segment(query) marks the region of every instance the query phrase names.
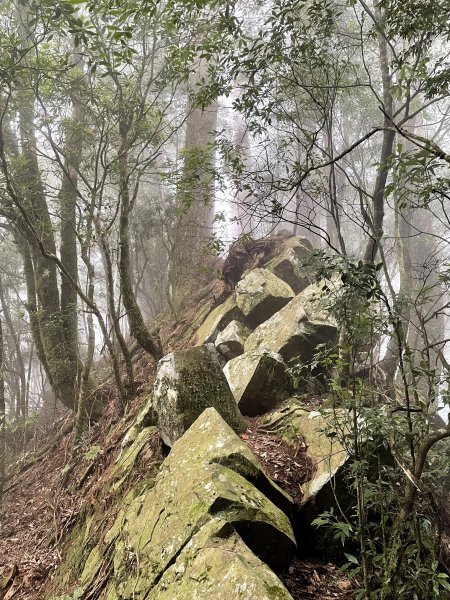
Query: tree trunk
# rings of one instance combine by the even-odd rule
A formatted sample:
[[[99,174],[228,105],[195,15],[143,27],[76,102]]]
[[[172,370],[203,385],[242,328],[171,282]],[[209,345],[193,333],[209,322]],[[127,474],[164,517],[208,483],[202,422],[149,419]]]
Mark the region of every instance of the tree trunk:
[[[119,189],[120,212],[119,241],[120,246],[119,269],[122,300],[126,311],[131,333],[141,347],[149,353],[155,360],[159,360],[163,355],[160,339],[158,335],[149,331],[145,323],[134,292],[132,263],[130,245],[130,215],[132,208],[129,187],[128,158],[128,125],[125,117],[120,121],[121,146],[119,154],[120,190]]]
[[[97,237],[102,255],[103,262],[106,278],[106,291],[108,308],[108,312],[114,335],[122,354],[125,364],[127,376],[127,390],[129,398],[133,398],[135,394],[134,376],[130,353],[128,349],[127,344],[120,327],[119,316],[115,305],[114,290],[114,283],[113,268],[110,249],[100,224],[99,219],[95,219],[95,226]]]
[[[378,41],[380,65],[383,91],[384,127],[380,159],[372,199],[372,212],[369,225],[371,236],[367,243],[364,255],[364,262],[367,264],[375,261],[383,235],[384,213],[384,197],[386,184],[389,171],[389,160],[393,152],[395,133],[392,129],[393,107],[393,101],[391,89],[391,78],[388,47],[386,40],[383,34],[385,26],[385,19],[381,9],[377,3],[375,10],[378,28]]]
[[[2,499],[5,480],[6,460],[6,423],[5,396],[4,376],[3,345],[3,333],[2,322],[0,318],[0,503]]]
[[[27,417],[26,394],[26,375],[23,357],[21,349],[19,337],[13,324],[8,302],[6,300],[2,277],[0,276],[0,299],[5,321],[8,327],[12,340],[14,348],[14,352],[17,361],[18,375],[20,383],[18,387],[17,410],[17,415],[21,417],[24,421]]]
[[[195,274],[195,266],[202,263],[201,257],[208,239],[213,236],[214,204],[215,130],[217,126],[218,105],[215,100],[207,107],[199,107],[195,98],[191,98],[189,103],[186,121],[186,129],[184,149],[184,165],[178,195],[178,205],[179,213],[174,240],[174,247],[171,253],[171,279],[177,287],[185,280]],[[201,59],[196,70],[189,83],[191,89],[195,94],[196,84],[207,74],[207,64]]]
[[[29,302],[33,308],[35,324],[32,326],[33,334],[40,333],[35,342],[56,396],[69,408],[74,409],[76,405],[77,370],[70,361],[73,351],[66,335],[66,323],[62,317],[56,263],[48,258],[57,254],[54,233],[37,156],[37,144],[35,132],[35,110],[34,69],[25,70],[20,87],[20,103],[17,109],[19,126],[20,144],[14,144],[16,149],[20,147],[22,163],[19,171],[14,173],[17,184],[12,185],[7,161],[2,160],[2,166],[8,182],[7,186],[11,201],[21,218],[13,223],[22,237],[22,243],[29,248],[23,253],[27,282],[27,290],[31,292]],[[30,17],[27,7],[22,5],[17,9],[19,30],[23,51],[28,50],[33,43],[33,34],[29,25]],[[2,132],[2,152],[3,158],[5,153],[5,132]],[[40,251],[39,243],[46,252]]]
[[[81,102],[72,94],[72,123],[65,137],[65,162],[62,175],[62,181],[58,199],[60,203],[60,230],[61,238],[60,255],[61,261],[73,280],[77,281],[78,277],[76,208],[78,195],[78,174],[83,147],[82,128],[84,121],[84,114]],[[78,354],[78,326],[77,303],[77,292],[67,276],[61,273],[61,318],[65,333],[67,360],[70,367],[76,375],[77,383],[79,378],[80,368],[80,362]],[[79,57],[75,51],[72,58],[76,68],[80,70]]]

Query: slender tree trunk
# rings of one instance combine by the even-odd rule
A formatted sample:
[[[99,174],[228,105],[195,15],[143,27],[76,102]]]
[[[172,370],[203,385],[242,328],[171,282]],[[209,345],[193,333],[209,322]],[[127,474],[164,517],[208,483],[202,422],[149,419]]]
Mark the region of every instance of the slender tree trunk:
[[[94,396],[92,395],[93,389],[91,378],[91,370],[93,365],[95,349],[95,331],[92,311],[89,311],[87,317],[87,349],[83,367],[81,372],[80,385],[77,413],[74,431],[74,445],[77,444],[88,427],[90,419],[97,417]],[[87,269],[88,273],[87,296],[92,303],[94,300],[94,289],[95,271],[89,256],[89,240],[86,244],[82,244],[82,257]]]
[[[147,351],[156,361],[163,357],[161,342],[158,335],[148,329],[145,323],[134,293],[132,263],[130,245],[130,215],[132,208],[129,187],[128,158],[129,149],[128,144],[128,126],[124,117],[119,126],[122,140],[119,155],[120,189],[119,193],[120,209],[119,241],[120,247],[119,265],[120,285],[122,299],[127,315],[131,334],[143,349]]]
[[[397,583],[396,578],[399,569],[405,552],[404,535],[407,528],[414,516],[414,506],[417,496],[418,488],[430,449],[437,443],[442,440],[450,437],[450,423],[447,427],[435,433],[427,435],[418,448],[414,467],[410,469],[414,481],[408,479],[405,484],[405,491],[401,508],[392,525],[392,532],[390,540],[386,565],[381,593],[381,600],[395,600],[398,596],[396,592]]]
[[[121,331],[119,319],[115,304],[113,267],[111,257],[110,249],[103,233],[98,219],[95,219],[95,228],[101,251],[106,278],[108,312],[112,326],[114,335],[124,359],[127,377],[127,389],[129,397],[133,398],[135,394],[134,376],[130,353],[125,339]]]
[[[27,298],[26,307],[29,317],[32,336],[38,358],[48,378],[50,385],[54,388],[53,377],[48,363],[41,332],[39,313],[37,303],[37,298],[35,277],[34,268],[29,245],[23,236],[19,232],[16,235],[16,241],[23,260],[26,290],[27,290]]]
[[[384,196],[387,179],[390,169],[389,160],[393,152],[395,133],[392,129],[393,107],[393,101],[391,87],[391,78],[388,45],[383,34],[385,26],[385,19],[381,9],[377,3],[375,9],[378,25],[378,42],[380,65],[382,79],[384,112],[385,113],[384,122],[385,129],[383,133],[381,152],[372,199],[372,212],[369,225],[371,236],[366,246],[364,257],[364,263],[371,263],[375,261],[383,234],[385,200]]]
[[[17,412],[20,417],[25,420],[27,417],[26,394],[26,375],[23,357],[19,337],[13,324],[8,302],[6,300],[2,277],[0,276],[0,301],[3,311],[5,322],[9,330],[14,347],[14,351],[17,361],[18,375],[20,383],[18,391]]]
[[[5,479],[6,463],[6,417],[5,394],[4,376],[3,343],[3,333],[2,322],[0,318],[0,503],[2,501]]]
[[[327,226],[327,231],[331,245],[335,248],[338,247],[343,256],[347,255],[346,247],[341,225],[341,208],[338,201],[337,178],[336,168],[333,162],[327,169],[329,204],[329,213],[326,220]],[[326,147],[328,160],[331,160],[334,156],[333,129],[333,114],[330,110],[324,130],[324,146]]]

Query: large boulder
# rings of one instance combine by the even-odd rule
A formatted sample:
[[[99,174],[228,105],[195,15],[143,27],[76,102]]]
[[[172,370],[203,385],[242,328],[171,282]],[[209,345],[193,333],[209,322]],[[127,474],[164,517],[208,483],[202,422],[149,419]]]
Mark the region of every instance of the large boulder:
[[[244,352],[244,344],[251,332],[247,326],[236,320],[232,320],[217,337],[215,342],[215,346],[218,352],[228,360],[230,360],[238,356]]]
[[[311,278],[308,273],[305,264],[311,254],[311,245],[307,239],[296,237],[292,237],[285,240],[280,250],[264,267],[273,273],[291,287],[293,291],[297,294],[307,287],[311,282]]]
[[[294,248],[298,254],[299,258],[303,258],[304,249],[311,251],[313,249],[311,243],[305,238],[298,237],[289,232],[285,231],[272,236],[255,240],[246,235],[237,240],[231,247],[222,269],[223,279],[228,289],[233,289],[240,280],[245,272],[258,267],[264,267],[275,257],[282,254],[287,250]]]
[[[287,368],[280,354],[265,350],[256,349],[245,353],[229,361],[224,368],[224,372],[240,410],[244,415],[253,416],[262,414],[272,409],[289,395],[290,389],[290,380],[287,373]]]
[[[208,315],[193,337],[193,340],[196,345],[201,345],[214,342],[219,332],[223,330],[231,321],[236,319],[243,321],[244,319],[240,309],[237,304],[235,295],[233,294],[223,303],[213,309]]]
[[[320,285],[311,285],[298,295],[285,306],[269,319],[257,327],[247,339],[244,348],[246,352],[257,349],[264,349],[281,354],[286,362],[290,363],[298,360],[302,362],[309,362],[315,353],[317,346],[324,343],[331,344],[336,341],[337,333],[336,323],[326,306],[327,296]]]
[[[290,286],[266,269],[258,268],[248,272],[235,288],[236,302],[241,311],[251,324],[255,326],[265,321],[273,315],[289,302],[294,297],[294,293]]]
[[[303,494],[300,511],[297,516],[297,526],[302,532],[300,552],[313,551],[328,559],[334,560],[343,558],[342,552],[343,548],[335,543],[335,531],[328,527],[317,527],[312,524],[316,518],[325,512],[333,511],[336,516],[353,510],[355,499],[352,474],[352,417],[350,411],[343,409],[322,408],[319,412],[305,409],[297,399],[289,399],[276,408],[272,413],[263,416],[259,424],[262,431],[277,435],[295,447],[303,442],[306,446],[307,455],[316,466],[309,481],[302,485]],[[376,433],[369,430],[367,440],[362,440],[364,444],[369,444],[371,448],[368,473],[377,473],[380,463],[386,466],[393,466],[392,457],[380,441],[376,442]]]
[[[338,430],[343,434],[349,431],[350,416],[348,412],[343,410],[339,411],[333,410],[311,411],[303,407],[297,399],[292,398],[282,403],[273,411],[261,418],[260,428],[266,432],[275,433],[291,444],[296,445],[302,441],[306,444],[308,456],[312,459],[315,466],[315,470],[310,480],[302,486],[302,506],[311,503],[319,503],[320,495],[329,500],[320,502],[323,506],[329,501],[332,505],[334,478],[348,460],[349,455],[339,439]]]
[[[293,506],[291,499],[267,477],[248,448],[222,419],[215,409],[209,408],[203,413],[181,439],[175,443],[171,452],[164,462],[157,477],[135,497],[126,501],[112,527],[90,553],[81,580],[83,590],[102,589],[96,597],[103,600],[175,598],[242,598],[250,600],[261,597],[290,598],[269,568],[279,572],[288,565],[295,551],[295,539],[289,519],[279,506],[288,510]],[[282,595],[266,596],[268,582],[273,582],[275,589]],[[229,589],[235,589],[239,594],[228,594]],[[228,587],[240,584],[239,588]]]
[[[214,407],[230,426],[237,432],[245,431],[246,425],[240,413],[229,386],[221,368],[215,350],[204,345],[184,350],[172,352],[159,361],[154,389],[153,405],[161,435],[165,444],[171,446],[192,424],[207,407]]]
[[[148,596],[148,600],[186,600],[190,599],[205,600],[217,599],[256,600],[292,600],[292,597],[278,578],[264,563],[253,554],[233,527],[223,519],[217,518],[202,527],[182,551],[174,564],[167,569],[161,579]]]

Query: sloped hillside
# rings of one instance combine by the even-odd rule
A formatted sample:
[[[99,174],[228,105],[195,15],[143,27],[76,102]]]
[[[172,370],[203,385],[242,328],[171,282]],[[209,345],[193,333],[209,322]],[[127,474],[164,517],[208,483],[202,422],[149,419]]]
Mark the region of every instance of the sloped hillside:
[[[321,511],[333,505],[335,492],[346,485],[340,475],[347,459],[346,451],[324,431],[330,426],[326,416],[314,410],[321,396],[294,385],[289,369],[299,359],[309,361],[318,345],[334,342],[337,328],[323,301],[324,292],[311,278],[304,264],[312,248],[301,238],[281,237],[233,251],[224,267],[224,281],[211,281],[194,294],[176,323],[166,315],[160,322],[166,354],[156,368],[140,351],[134,354],[140,394],[123,418],[115,410],[113,386],[106,380],[101,393],[110,399],[103,415],[74,457],[71,453],[70,419],[60,422],[52,435],[53,445],[23,459],[8,481],[1,521],[0,548],[0,593],[4,599],[158,599],[220,598],[227,599],[352,598],[357,582],[347,580],[329,560],[334,553],[323,551],[329,541],[315,533],[310,523]]]

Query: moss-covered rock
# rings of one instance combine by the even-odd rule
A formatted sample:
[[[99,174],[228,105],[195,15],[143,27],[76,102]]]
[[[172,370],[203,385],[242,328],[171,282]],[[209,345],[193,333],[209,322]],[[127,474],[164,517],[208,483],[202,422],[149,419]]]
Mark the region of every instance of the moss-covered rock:
[[[311,360],[318,345],[324,343],[330,344],[336,342],[337,330],[335,321],[327,308],[327,295],[320,285],[311,285],[298,295],[285,306],[269,319],[257,327],[247,339],[244,347],[246,352],[256,349],[263,349],[280,353],[286,362],[297,360],[304,362]]]
[[[236,298],[236,302],[241,311],[253,326],[260,324],[267,320],[284,306],[294,297],[294,293],[288,284],[266,269],[258,268],[249,271],[237,285],[235,289]]]
[[[340,440],[348,428],[350,419],[348,412],[325,410],[320,412],[307,410],[295,399],[289,399],[270,414],[264,416],[260,425],[262,429],[277,434],[289,442],[297,445],[303,440],[307,447],[307,454],[315,462],[315,471],[310,480],[302,486],[303,496],[301,509],[297,515],[297,527],[303,534],[299,542],[299,549],[301,553],[313,552],[329,560],[342,560],[342,547],[336,545],[334,537],[335,531],[326,527],[316,527],[311,523],[320,515],[331,510],[337,515],[342,511],[350,510],[354,502],[353,492],[350,488],[347,466],[350,456]]]
[[[325,410],[321,412],[306,410],[297,399],[289,399],[282,404],[269,414],[263,417],[260,423],[261,428],[278,434],[288,442],[296,444],[303,439],[307,447],[308,456],[312,458],[316,466],[315,471],[310,481],[304,484],[302,488],[303,494],[302,505],[314,501],[323,488],[330,486],[339,470],[346,464],[349,456],[336,434],[336,427],[339,427],[341,433],[349,429],[349,414],[345,410],[337,411]]]
[[[229,361],[224,368],[224,372],[240,410],[245,415],[254,416],[263,414],[271,410],[280,402],[288,397],[291,391],[291,385],[286,366],[281,355],[270,351],[257,349],[245,353]]]
[[[140,455],[144,449],[148,449],[152,446],[151,450],[155,457],[155,461],[151,461],[152,466],[156,470],[160,463],[156,460],[156,456],[160,454],[160,449],[161,443],[158,429],[153,426],[145,427],[139,432],[132,444],[123,447],[111,471],[112,477],[116,479],[111,488],[116,492],[124,483],[132,471]]]
[[[355,491],[353,485],[351,453],[352,453],[352,418],[350,412],[344,409],[323,408],[319,411],[307,411],[297,399],[289,399],[283,403],[274,411],[261,419],[260,426],[264,431],[274,433],[296,446],[303,440],[307,447],[307,454],[315,462],[315,470],[310,480],[302,486],[303,495],[301,509],[297,516],[297,526],[302,532],[300,550],[317,552],[326,559],[339,560],[343,558],[343,549],[335,540],[335,530],[328,527],[317,527],[311,525],[314,519],[323,513],[332,510],[335,515],[347,514],[355,508]],[[378,473],[379,464],[392,466],[394,462],[390,452],[386,451],[382,443],[373,442],[377,432],[369,432],[367,440],[359,440],[371,447],[371,453],[364,452],[369,458],[368,475]]]
[[[238,437],[221,417],[215,409],[209,407],[197,420],[191,427],[186,435],[177,441],[176,446],[177,453],[174,458],[171,454],[164,464],[164,468],[173,461],[177,460],[176,456],[183,456],[182,461],[187,463],[205,460],[210,464],[218,464],[223,465],[241,475],[265,495],[279,508],[288,515],[294,510],[294,504],[291,498],[264,473],[259,462],[246,444]],[[191,443],[194,438],[196,443]]]
[[[153,486],[134,499],[121,510],[111,530],[97,547],[92,550],[83,574],[83,584],[91,587],[96,586],[107,565],[110,570],[99,598],[116,597],[121,600],[146,598],[171,566],[175,564],[194,536],[211,521],[219,519],[231,525],[249,549],[272,568],[278,570],[289,564],[295,549],[294,535],[288,518],[260,489],[263,489],[286,505],[290,505],[290,499],[265,476],[253,455],[214,409],[207,409],[175,445],[164,462]]]
[[[200,345],[214,342],[219,332],[223,330],[231,321],[236,319],[244,322],[244,317],[236,302],[235,294],[233,294],[222,304],[212,310],[205,319],[194,335],[192,340],[195,345]]]
[[[275,574],[260,560],[252,553],[232,525],[221,519],[215,518],[200,529],[182,551],[173,565],[167,569],[161,579],[148,596],[148,600],[186,600],[194,598],[198,600],[219,600],[223,599],[250,600],[288,600],[292,597]]]
[[[239,411],[230,388],[221,368],[215,352],[206,346],[200,346],[184,350],[176,351],[167,355],[159,362],[154,391],[154,408],[157,415],[158,424],[163,441],[170,446],[186,431],[203,411],[209,407],[214,407],[234,430],[238,432],[245,431],[246,425]]]
[[[156,477],[151,473],[125,493],[121,490],[110,496],[117,499],[109,510],[115,518],[105,531],[103,525],[110,522],[108,511],[96,510],[84,523],[80,522],[71,539],[71,547],[58,570],[53,595],[65,589],[82,589],[84,595],[101,600],[130,600],[182,598],[278,598],[282,600],[291,598],[271,569],[280,570],[288,565],[295,550],[294,536],[287,514],[293,510],[292,500],[267,477],[251,451],[225,422],[215,409],[209,407],[174,445]],[[131,471],[136,458],[155,429],[144,428],[131,446],[125,449],[115,468],[121,472],[127,466]]]
[[[122,449],[133,443],[143,428],[157,425],[157,416],[154,407],[153,394],[150,394],[138,414],[134,422],[125,435],[122,441],[121,446]]]
[[[249,328],[239,321],[233,320],[227,325],[223,331],[218,334],[215,342],[215,346],[217,350],[225,359],[230,360],[238,356],[244,352],[244,344],[251,332]]]

